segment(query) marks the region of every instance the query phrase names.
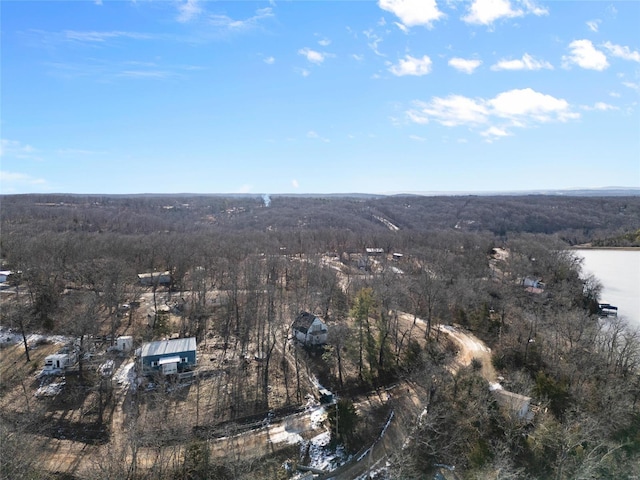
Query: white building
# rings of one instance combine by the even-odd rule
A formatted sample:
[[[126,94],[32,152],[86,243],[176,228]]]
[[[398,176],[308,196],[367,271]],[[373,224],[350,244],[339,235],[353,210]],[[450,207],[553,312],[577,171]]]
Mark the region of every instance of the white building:
[[[328,330],[326,324],[318,317],[307,312],[301,312],[295,320],[292,326],[294,336],[297,340],[306,345],[321,345],[326,344],[328,336]]]

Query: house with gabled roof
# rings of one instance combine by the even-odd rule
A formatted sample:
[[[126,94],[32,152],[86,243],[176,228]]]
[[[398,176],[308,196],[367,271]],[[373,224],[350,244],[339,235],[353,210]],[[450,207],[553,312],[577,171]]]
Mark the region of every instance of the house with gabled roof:
[[[296,318],[292,326],[293,334],[296,339],[305,345],[310,346],[326,344],[328,336],[328,329],[326,324],[318,317],[308,312],[302,311]]]

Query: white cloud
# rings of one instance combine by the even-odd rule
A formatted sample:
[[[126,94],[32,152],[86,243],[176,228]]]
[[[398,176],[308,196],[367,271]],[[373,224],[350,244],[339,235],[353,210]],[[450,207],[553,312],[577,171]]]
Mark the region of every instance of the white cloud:
[[[569,119],[578,118],[578,114],[570,112],[569,105],[566,100],[556,98],[550,95],[543,94],[535,91],[530,88],[516,89],[501,93],[487,102],[492,109],[494,114],[500,117],[513,119],[518,122],[525,118],[532,119],[539,122],[548,122],[555,119],[556,120],[564,121]]]
[[[179,14],[177,20],[182,23],[186,23],[199,15],[203,11],[199,4],[199,0],[187,0],[180,3],[178,9]]]
[[[451,127],[466,124],[481,124],[487,121],[489,112],[483,102],[459,95],[450,95],[445,98],[435,97],[429,102],[416,102],[417,111],[408,111],[409,118],[417,123],[427,123],[430,117],[443,125]]]
[[[125,70],[117,74],[118,77],[123,77],[144,79],[155,78],[165,78],[177,76],[179,75],[177,73],[163,70]]]
[[[307,77],[309,76],[311,72],[309,70],[302,68],[296,68],[298,69],[294,69],[303,77]]]
[[[441,19],[445,14],[438,9],[436,0],[379,0],[378,4],[381,9],[392,13],[398,17],[405,27],[421,26],[432,27],[433,22]]]
[[[609,65],[605,54],[602,52],[596,49],[591,41],[586,39],[579,40],[575,40],[569,44],[569,48],[572,54],[562,57],[564,67],[566,68],[573,64],[575,64],[582,68],[600,71],[605,70]]]
[[[413,135],[409,135],[409,137],[410,139],[415,141],[422,142],[426,141],[426,139],[427,138],[416,135],[412,134]]]
[[[503,59],[491,66],[491,70],[497,71],[504,70],[530,70],[553,69],[553,66],[548,62],[536,59],[529,54],[525,53],[521,59],[517,59],[509,60]]]
[[[2,184],[2,190],[6,192],[12,192],[24,187],[43,186],[47,184],[46,180],[42,178],[37,178],[23,173],[4,171],[0,171],[0,184]]]
[[[22,143],[18,141],[6,139],[0,139],[0,157],[7,156],[20,159],[24,159],[39,160],[36,149],[30,145]]]
[[[397,76],[404,76],[408,75],[417,76],[422,76],[430,73],[432,62],[430,58],[426,55],[421,58],[416,58],[409,55],[406,55],[404,59],[400,59],[398,63],[388,68],[390,72]]]
[[[143,40],[154,38],[152,35],[137,32],[117,31],[85,31],[65,30],[62,34],[65,40],[81,42],[98,43],[106,42],[107,40],[119,38],[125,38]]]
[[[489,139],[493,139],[512,135],[503,128],[498,127],[494,126],[491,126],[491,127],[484,131],[479,134],[481,135],[488,138]]]
[[[627,87],[637,91],[640,91],[640,84],[628,81],[623,81],[622,84]]]
[[[316,132],[312,130],[307,132],[307,138],[316,139],[320,140],[326,143],[329,143],[330,141],[329,139],[322,137]]]
[[[66,148],[64,149],[59,149],[56,153],[60,155],[78,155],[82,156],[87,155],[102,155],[108,153],[104,151],[98,151],[82,149],[70,148]]]
[[[325,38],[318,41],[318,44],[325,47],[331,44],[331,40]]]
[[[587,27],[593,32],[595,32],[597,33],[599,29],[599,25],[601,22],[601,20],[599,19],[595,19],[586,22]]]
[[[293,187],[297,189],[298,187],[299,189],[299,183],[297,179],[292,179],[291,183]]]
[[[237,189],[236,193],[250,193],[253,188],[253,186],[249,184],[245,184],[243,185]]]
[[[456,57],[449,60],[448,65],[452,67],[461,72],[469,74],[473,73],[475,69],[479,67],[482,63],[482,61],[475,59],[465,59]]]
[[[352,54],[351,57],[355,60],[359,62],[363,60],[364,60],[364,55],[354,54]]]
[[[319,64],[323,63],[326,57],[326,54],[321,52],[316,51],[309,48],[304,48],[299,50],[298,49],[298,54],[305,56],[308,61],[312,63]]]
[[[448,127],[467,125],[473,127],[485,127],[481,135],[493,138],[510,135],[508,128],[521,128],[538,124],[556,121],[563,122],[579,118],[579,114],[572,111],[567,101],[537,92],[529,88],[515,89],[503,92],[491,99],[471,98],[459,95],[451,95],[444,98],[434,97],[428,102],[414,101],[414,108],[407,111],[407,116],[412,123],[425,124],[432,120]]]
[[[509,1],[507,0],[474,0],[470,7],[469,6],[468,14],[461,19],[464,21],[473,24],[489,25],[499,18],[509,18],[522,16],[523,12],[520,10],[513,10]]]
[[[367,30],[362,33],[367,37],[368,43],[367,41],[368,45],[376,55],[381,56],[386,56],[380,52],[378,47],[380,43],[381,43],[383,39],[377,35],[371,30]]]
[[[274,17],[272,9],[273,8],[267,7],[256,10],[253,16],[243,20],[235,20],[226,15],[219,14],[209,16],[209,23],[216,27],[230,31],[237,32],[249,30],[256,27],[263,20]]]
[[[427,116],[419,113],[418,112],[413,110],[410,110],[406,112],[406,113],[410,121],[411,121],[418,124],[425,124],[429,122],[429,120]]]
[[[619,107],[603,102],[597,102],[592,106],[586,106],[582,107],[586,110],[606,111],[615,110],[619,110]]]
[[[264,60],[263,61],[268,64],[271,65],[275,63],[275,58],[272,56],[271,56],[264,58]]]
[[[640,52],[636,51],[632,51],[628,46],[622,46],[613,44],[610,42],[606,42],[602,45],[615,57],[621,58],[627,60],[638,62],[640,62]]]
[[[468,14],[461,18],[466,23],[482,25],[490,25],[495,21],[499,19],[520,17],[529,14],[539,16],[549,14],[547,9],[537,6],[533,1],[527,0],[521,0],[520,4],[524,8],[513,8],[510,0],[474,0],[468,9]]]

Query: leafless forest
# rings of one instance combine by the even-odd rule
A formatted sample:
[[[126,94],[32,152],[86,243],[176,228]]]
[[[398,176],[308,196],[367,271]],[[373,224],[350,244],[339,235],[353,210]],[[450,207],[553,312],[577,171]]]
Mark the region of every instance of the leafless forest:
[[[438,471],[461,479],[636,478],[640,475],[640,332],[619,318],[598,318],[600,284],[585,275],[570,247],[580,244],[636,246],[640,222],[640,197],[506,196],[502,197],[338,196],[315,197],[257,196],[108,196],[28,195],[1,197],[0,270],[13,272],[1,293],[0,412],[2,479],[199,479],[300,478],[295,466],[308,464],[310,431],[296,427],[299,443],[277,442],[277,427],[289,433],[319,401],[319,384],[338,396],[319,429],[330,431],[331,448],[353,454],[351,461],[331,474],[315,472],[315,478],[433,478]],[[115,375],[134,359],[112,351],[116,337],[132,335],[136,346],[157,339],[195,336],[198,343],[198,365],[189,381],[143,377],[127,388]],[[43,379],[38,375],[45,357],[60,350],[52,334],[71,339],[79,355],[58,393],[42,396]],[[329,332],[326,345],[309,347],[292,340],[291,324],[302,310],[324,319]],[[531,404],[526,415],[507,405],[489,388],[492,381]],[[169,285],[140,285],[138,273],[168,271],[172,277]],[[477,355],[455,340],[477,339]],[[362,451],[370,452],[365,461],[357,461]],[[10,343],[7,331],[22,340]]]

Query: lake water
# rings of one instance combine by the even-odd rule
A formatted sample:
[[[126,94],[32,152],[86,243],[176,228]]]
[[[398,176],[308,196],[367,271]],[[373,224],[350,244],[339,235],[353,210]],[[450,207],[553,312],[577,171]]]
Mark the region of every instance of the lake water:
[[[583,272],[593,274],[603,286],[600,298],[601,303],[608,303],[618,307],[618,315],[624,317],[635,325],[640,326],[640,249],[634,250],[580,249],[574,251],[584,259]]]

